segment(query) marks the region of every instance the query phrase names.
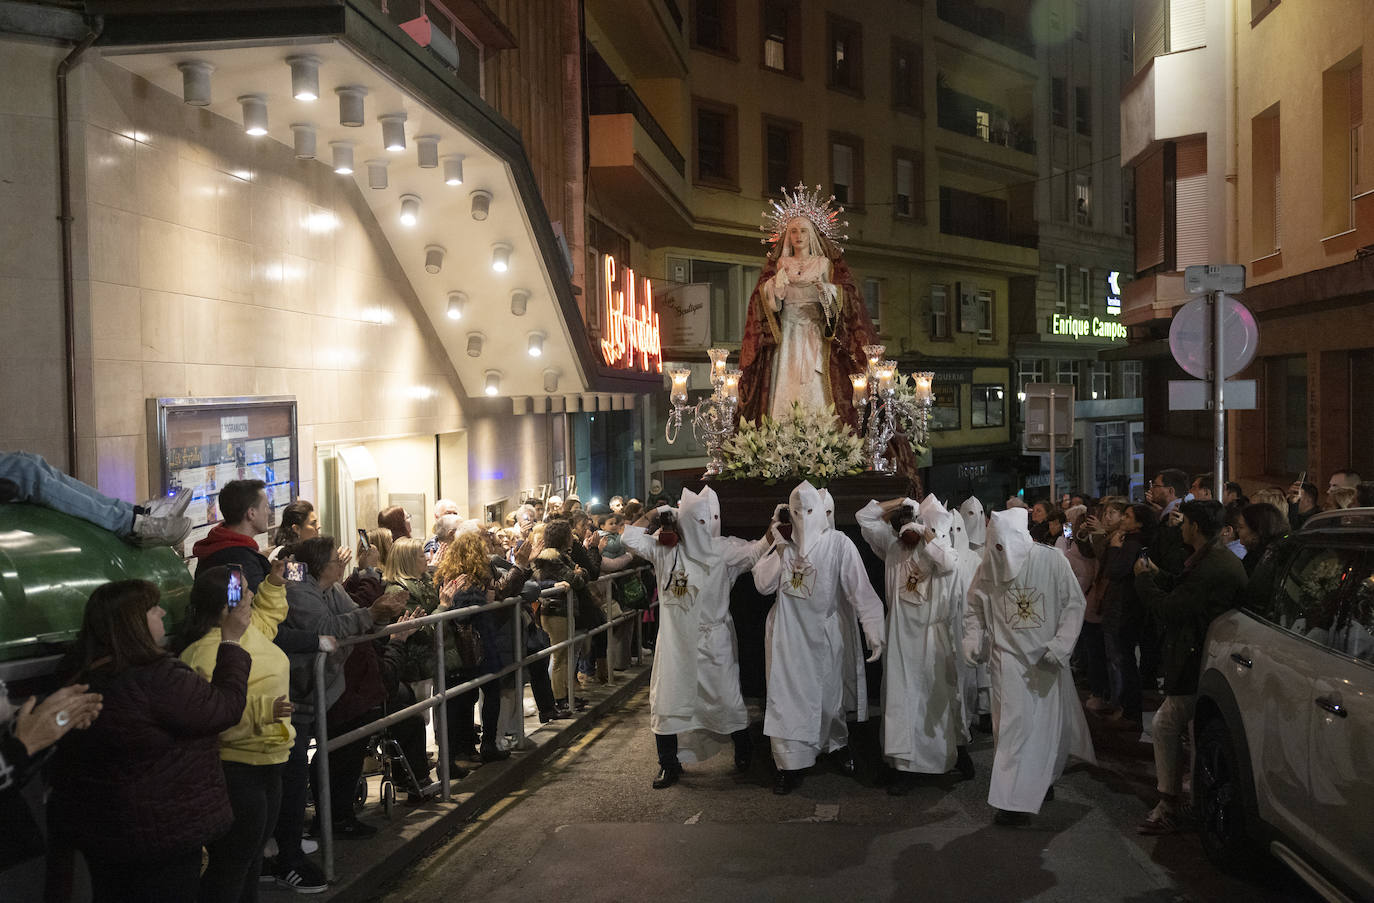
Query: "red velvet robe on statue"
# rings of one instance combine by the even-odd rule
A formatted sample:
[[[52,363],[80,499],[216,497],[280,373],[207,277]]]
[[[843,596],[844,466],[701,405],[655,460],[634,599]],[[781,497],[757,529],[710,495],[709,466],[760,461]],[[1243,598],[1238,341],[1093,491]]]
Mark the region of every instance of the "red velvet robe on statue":
[[[830,254],[831,282],[839,288],[840,307],[832,334],[826,333],[827,356],[823,366],[826,394],[840,420],[857,432],[858,417],[853,405],[851,374],[865,371],[868,363],[863,346],[878,343],[878,338],[860,291],[846,262],[837,254]],[[773,369],[781,334],[779,318],[762,295],[762,286],[776,274],[779,264],[770,252],[749,302],[741,350],[740,418],[754,422],[770,412]],[[888,457],[895,460],[898,472],[920,486],[915,460],[909,441],[898,436],[889,446]]]

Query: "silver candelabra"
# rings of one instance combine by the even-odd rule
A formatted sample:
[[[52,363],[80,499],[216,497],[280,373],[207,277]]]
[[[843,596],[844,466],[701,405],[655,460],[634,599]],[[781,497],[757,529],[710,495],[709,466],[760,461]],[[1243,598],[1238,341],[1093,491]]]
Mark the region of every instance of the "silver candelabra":
[[[884,359],[885,346],[875,344],[863,346],[868,362],[866,372],[851,374],[853,401],[871,470],[878,472],[892,472],[896,469],[884,454],[894,436],[903,435],[922,447],[929,442],[929,418],[933,401],[933,372],[919,372],[911,376],[913,392],[907,395],[899,391],[908,379],[899,374],[896,361]]]
[[[670,444],[675,443],[687,410],[692,412],[692,427],[694,438],[706,445],[710,457],[704,476],[718,475],[724,471],[724,461],[721,451],[723,444],[735,432],[739,398],[740,370],[727,368],[728,349],[710,349],[712,394],[693,406],[688,404],[688,383],[691,371],[683,366],[669,371],[672,382],[670,398],[672,406],[665,429],[665,439]]]

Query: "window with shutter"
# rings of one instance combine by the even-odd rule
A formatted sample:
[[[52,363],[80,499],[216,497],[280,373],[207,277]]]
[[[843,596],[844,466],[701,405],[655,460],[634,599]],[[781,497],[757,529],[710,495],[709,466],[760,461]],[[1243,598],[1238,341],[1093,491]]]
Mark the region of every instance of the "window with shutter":
[[[942,284],[931,284],[930,289],[930,335],[932,339],[941,339],[946,340],[951,338],[948,287]]]
[[[1207,145],[1204,138],[1178,143],[1176,149],[1175,196],[1176,223],[1175,240],[1175,269],[1180,271],[1191,265],[1206,264],[1208,255]]]
[[[1136,210],[1136,227],[1135,240],[1137,272],[1143,272],[1164,263],[1164,188],[1163,153],[1161,148],[1145,158],[1135,167],[1134,179]]]
[[[1168,20],[1169,36],[1168,53],[1206,46],[1206,0],[1169,0],[1169,16]]]
[[[1251,215],[1253,254],[1257,259],[1281,248],[1281,210],[1279,184],[1280,175],[1279,110],[1277,104],[1252,120],[1252,208]]]
[[[1140,71],[1155,57],[1168,52],[1167,40],[1168,28],[1169,0],[1140,0],[1135,4],[1134,53],[1134,71]]]

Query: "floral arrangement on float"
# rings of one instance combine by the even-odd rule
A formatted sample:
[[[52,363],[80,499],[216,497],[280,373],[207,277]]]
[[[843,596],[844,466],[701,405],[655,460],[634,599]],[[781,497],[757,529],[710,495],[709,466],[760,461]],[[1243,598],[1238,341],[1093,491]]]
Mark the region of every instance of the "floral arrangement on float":
[[[769,484],[805,480],[820,488],[835,479],[864,472],[866,465],[864,440],[854,434],[840,422],[832,406],[809,409],[794,401],[788,413],[778,420],[764,414],[757,424],[741,419],[734,433],[722,445],[725,461],[721,477],[728,479],[760,479]]]

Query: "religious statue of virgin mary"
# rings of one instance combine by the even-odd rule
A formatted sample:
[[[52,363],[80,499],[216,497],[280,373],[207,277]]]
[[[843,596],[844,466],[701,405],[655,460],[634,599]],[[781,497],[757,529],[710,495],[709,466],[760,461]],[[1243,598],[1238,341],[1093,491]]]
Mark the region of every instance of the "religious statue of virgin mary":
[[[844,207],[834,205],[834,195],[825,197],[819,185],[810,191],[800,183],[790,193],[786,188],[764,213],[764,243],[768,248],[761,274],[749,302],[741,351],[740,417],[756,423],[763,415],[780,420],[795,401],[808,408],[833,406],[838,419],[857,433],[860,420],[852,402],[851,374],[867,371],[864,346],[878,343],[877,334],[841,248],[848,222],[839,220]],[[899,436],[890,447],[899,472],[911,478],[917,471],[909,443]]]
[[[764,244],[769,246],[758,284],[750,298],[741,352],[741,417],[756,422],[763,414],[778,419],[796,401],[809,408],[833,405],[839,418],[853,430],[858,423],[852,402],[849,374],[866,370],[867,362],[862,346],[877,343],[876,332],[841,250],[845,223],[838,218],[844,209],[821,195],[820,186],[810,191],[800,184],[765,211]]]

